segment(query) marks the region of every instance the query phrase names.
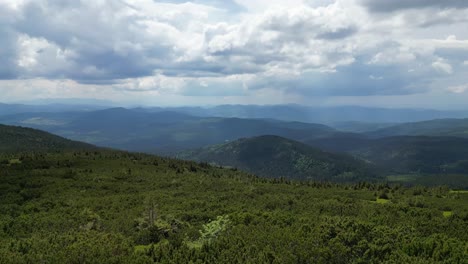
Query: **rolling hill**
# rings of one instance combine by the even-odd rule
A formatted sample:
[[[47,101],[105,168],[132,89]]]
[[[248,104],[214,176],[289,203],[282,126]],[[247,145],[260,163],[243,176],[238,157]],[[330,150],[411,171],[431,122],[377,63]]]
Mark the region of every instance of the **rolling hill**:
[[[85,143],[70,140],[38,130],[29,128],[1,125],[0,123],[0,152],[30,152],[37,151],[44,152],[70,150],[84,150],[97,149],[93,146]]]
[[[364,162],[347,155],[328,153],[301,143],[299,142],[276,136],[261,136],[257,137],[240,139],[229,143],[207,147],[197,150],[181,152],[177,157],[196,161],[213,163],[218,165],[235,167],[255,174],[260,176],[293,179],[329,181],[344,181],[375,180],[378,178]]]

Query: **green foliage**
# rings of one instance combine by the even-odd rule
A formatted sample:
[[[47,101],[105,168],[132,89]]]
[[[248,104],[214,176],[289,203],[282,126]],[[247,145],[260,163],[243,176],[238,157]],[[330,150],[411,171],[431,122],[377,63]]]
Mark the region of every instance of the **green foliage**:
[[[68,140],[42,131],[33,129],[13,126],[0,125],[0,153],[40,151],[46,152],[51,151],[76,150],[97,149],[94,147],[84,143]],[[17,159],[13,159],[8,163],[16,163],[21,162]],[[0,164],[5,164],[7,160],[0,160]]]
[[[212,163],[224,166],[234,167],[265,177],[273,177],[277,178],[342,182],[375,181],[380,179],[375,172],[364,162],[347,155],[328,153],[301,143],[276,136],[262,136],[258,137],[241,139],[225,144],[208,147],[195,151],[188,151],[180,153],[177,157],[186,159]]]
[[[468,193],[443,187],[412,187],[373,183],[337,184],[326,182],[291,181],[260,178],[238,171],[189,162],[140,154],[100,150],[51,153],[0,154],[0,160],[19,159],[22,163],[0,164],[0,263],[466,263],[468,243]],[[389,199],[385,204],[376,202],[376,198],[385,192]],[[443,211],[449,211],[453,214],[446,218]]]

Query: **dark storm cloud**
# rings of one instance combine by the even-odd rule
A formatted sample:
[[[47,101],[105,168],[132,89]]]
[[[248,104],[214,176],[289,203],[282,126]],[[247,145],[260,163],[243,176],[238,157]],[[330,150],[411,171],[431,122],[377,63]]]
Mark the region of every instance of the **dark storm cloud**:
[[[296,78],[292,79],[284,79],[280,77],[274,76],[249,85],[249,88],[254,89],[271,86],[284,90],[288,93],[300,94],[306,96],[361,96],[384,95],[405,95],[423,92],[427,81],[418,78],[414,79],[415,76],[398,67],[392,66],[380,66],[363,64],[358,62],[352,65],[337,68],[337,72],[330,72],[326,73],[320,72],[307,72]]]
[[[7,28],[0,28],[0,39],[1,43],[0,52],[0,80],[5,79],[13,79],[17,77],[18,73],[17,65],[16,60],[16,52],[17,54],[16,44],[15,33],[11,31]]]
[[[337,40],[346,38],[351,36],[357,33],[358,31],[357,27],[353,26],[349,26],[351,27],[343,28],[339,29],[335,31],[330,31],[321,33],[316,36],[321,39],[333,40]]]
[[[362,3],[372,12],[391,12],[404,9],[410,9],[427,8],[431,7],[436,8],[468,8],[468,1],[464,0],[362,0]]]

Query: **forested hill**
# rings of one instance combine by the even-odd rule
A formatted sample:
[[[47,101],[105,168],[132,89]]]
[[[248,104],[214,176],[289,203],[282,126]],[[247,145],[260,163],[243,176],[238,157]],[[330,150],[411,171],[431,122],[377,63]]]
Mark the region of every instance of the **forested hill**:
[[[377,176],[372,171],[366,163],[356,158],[343,154],[332,154],[304,144],[299,142],[276,136],[261,136],[257,137],[240,139],[229,143],[211,146],[196,150],[182,152],[176,157],[203,162],[214,163],[218,165],[235,167],[255,174],[260,176],[269,177],[309,180],[332,181],[349,181],[378,180]]]
[[[69,140],[46,132],[34,129],[15,126],[9,126],[0,124],[0,152],[7,152],[36,151],[46,152],[53,151],[75,150],[94,149],[97,147],[85,143]]]

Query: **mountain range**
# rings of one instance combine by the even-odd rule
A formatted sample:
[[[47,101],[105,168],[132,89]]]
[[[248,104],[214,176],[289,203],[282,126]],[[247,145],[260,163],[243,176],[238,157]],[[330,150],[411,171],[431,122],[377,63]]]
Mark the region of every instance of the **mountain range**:
[[[68,138],[102,146],[117,148],[134,151],[165,154],[186,149],[201,147],[208,145],[222,143],[244,137],[250,137],[271,134],[301,141],[331,136],[337,134],[345,134],[325,125],[296,122],[290,122],[267,119],[253,119],[206,117],[197,117],[177,112],[150,112],[136,109],[112,108],[103,110],[80,112],[46,113],[28,113],[0,116],[0,123],[13,125],[28,126],[47,131]]]
[[[362,178],[373,178],[377,175],[428,175],[446,174],[468,175],[468,142],[466,136],[468,119],[436,119],[427,121],[404,123],[380,123],[348,121],[335,123],[330,126],[322,124],[263,118],[213,117],[198,115],[191,110],[200,108],[110,108],[94,110],[76,108],[72,111],[37,111],[0,115],[0,123],[18,126],[26,126],[46,131],[66,138],[104,147],[172,156],[177,155],[186,159],[211,162],[221,165],[235,167],[264,176],[303,179],[312,178],[321,180],[341,176],[332,180],[339,181],[343,173],[352,172],[348,176],[358,171]],[[297,162],[304,159],[318,161],[321,165],[311,169]],[[349,170],[343,168],[343,162],[353,160],[354,167]],[[238,109],[227,105],[224,109]],[[321,162],[332,165],[322,166]],[[252,155],[242,149],[252,151]],[[269,109],[261,106],[254,108]],[[296,110],[296,106],[287,106]]]

